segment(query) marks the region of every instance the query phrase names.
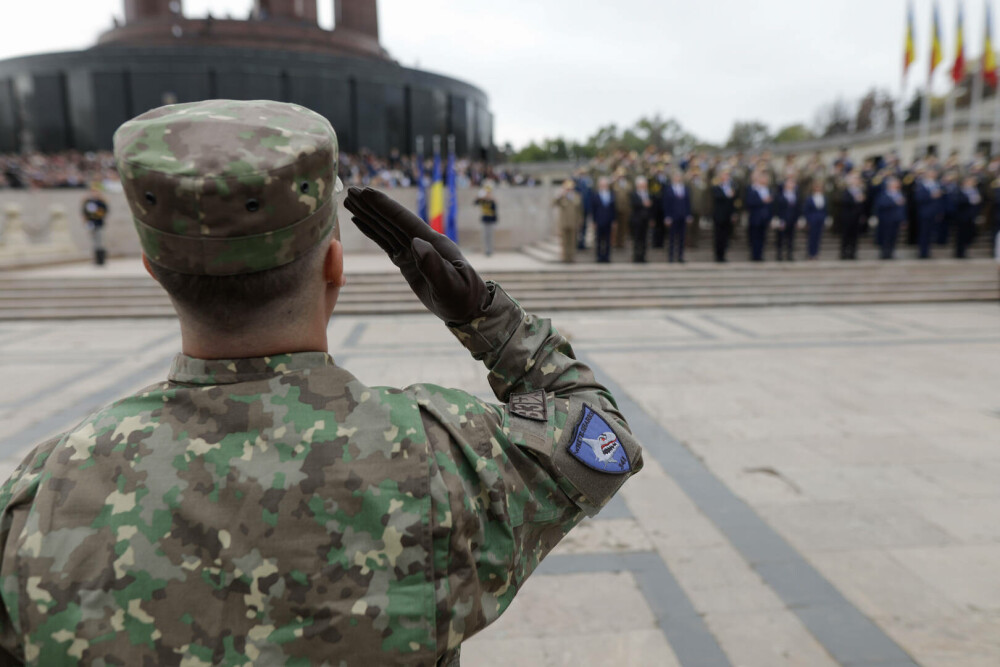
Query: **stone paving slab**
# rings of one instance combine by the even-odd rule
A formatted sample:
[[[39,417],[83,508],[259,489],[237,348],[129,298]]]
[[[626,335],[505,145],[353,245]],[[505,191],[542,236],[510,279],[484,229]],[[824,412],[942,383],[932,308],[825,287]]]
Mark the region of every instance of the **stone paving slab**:
[[[601,515],[586,522],[557,548],[499,621],[465,645],[466,665],[841,665],[995,666],[1000,663],[1000,396],[1000,311],[994,303],[916,306],[560,312],[555,320],[581,354],[619,388],[630,419],[651,433],[646,468]],[[30,446],[73,424],[100,405],[163,377],[180,340],[175,320],[0,322],[0,468],[7,476]],[[328,332],[335,359],[367,383],[394,385],[433,381],[491,397],[483,370],[429,316],[335,317]]]

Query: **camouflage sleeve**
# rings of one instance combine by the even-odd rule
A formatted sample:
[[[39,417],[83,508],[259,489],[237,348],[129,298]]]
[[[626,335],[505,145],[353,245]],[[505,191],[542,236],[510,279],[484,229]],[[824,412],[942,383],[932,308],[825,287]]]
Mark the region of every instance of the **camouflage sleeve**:
[[[32,502],[43,473],[45,461],[62,439],[60,435],[40,445],[32,450],[0,488],[0,602],[0,665],[24,664],[24,650],[20,639],[19,622],[21,605],[28,603],[19,599],[19,586],[17,566],[12,553],[8,553],[11,547],[9,540],[11,534],[19,534],[24,527],[27,506]]]
[[[441,648],[456,649],[460,642],[497,618],[509,605],[520,586],[541,560],[584,515],[596,513],[632,473],[642,468],[641,451],[609,392],[595,380],[589,368],[575,359],[567,341],[548,321],[528,314],[498,286],[490,284],[494,299],[485,317],[451,329],[473,355],[489,367],[489,380],[497,397],[507,405],[491,405],[466,393],[427,385],[412,388],[425,415],[424,422],[432,457],[430,490],[435,506],[432,516],[437,592],[438,641]]]
[[[485,316],[450,329],[476,359],[482,361],[489,370],[488,380],[497,398],[508,405],[498,412],[506,442],[528,451],[551,475],[570,499],[588,514],[596,514],[631,474],[642,468],[641,449],[634,439],[610,392],[597,381],[589,367],[576,359],[567,339],[558,332],[549,320],[529,314],[498,285],[489,283],[494,298]],[[615,463],[625,463],[617,467],[606,465],[609,454]],[[603,434],[609,437],[595,443]]]

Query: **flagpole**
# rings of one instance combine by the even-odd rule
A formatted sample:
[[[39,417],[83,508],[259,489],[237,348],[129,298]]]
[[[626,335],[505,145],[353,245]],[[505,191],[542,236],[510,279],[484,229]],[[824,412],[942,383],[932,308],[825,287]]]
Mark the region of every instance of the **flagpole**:
[[[929,128],[931,97],[931,84],[933,71],[929,71],[927,81],[924,90],[923,99],[921,105],[921,115],[920,119],[918,157],[926,157],[929,151]],[[919,155],[920,151],[923,151],[923,155]]]
[[[1000,152],[1000,85],[995,90],[993,99],[994,105],[994,109],[993,128],[991,146],[991,157],[997,156]]]
[[[900,101],[897,110],[895,128],[895,141],[897,148],[897,154],[901,165],[904,161],[903,154],[904,132],[904,117],[906,110],[906,92],[907,76],[905,70],[901,78]]]
[[[994,79],[994,94],[993,98],[994,112],[990,157],[992,158],[997,156],[1000,149],[1000,86],[995,82],[996,71],[994,55],[990,53],[991,75]],[[987,19],[986,34],[990,37],[984,45],[984,63],[987,54],[987,50],[992,51],[992,5],[990,0],[986,0],[987,14]],[[984,80],[985,78],[985,68],[984,70]]]
[[[906,162],[903,156],[905,114],[907,109],[906,104],[906,98],[909,69],[913,59],[913,13],[912,0],[907,2],[906,26],[904,32],[904,51],[903,66],[901,74],[900,96],[896,116],[896,149],[900,166]]]
[[[983,81],[984,73],[983,69],[985,57],[980,60],[979,69],[974,75],[968,131],[970,136],[969,143],[969,161],[975,159],[976,154],[979,141],[980,125],[980,104],[984,89]]]

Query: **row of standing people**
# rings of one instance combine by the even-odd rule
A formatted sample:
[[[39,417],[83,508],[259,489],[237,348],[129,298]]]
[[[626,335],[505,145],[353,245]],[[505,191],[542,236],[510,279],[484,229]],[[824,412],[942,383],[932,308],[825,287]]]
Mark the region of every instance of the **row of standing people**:
[[[777,260],[793,260],[797,229],[807,234],[806,249],[809,260],[819,256],[823,235],[831,220],[840,237],[840,259],[856,259],[859,240],[874,222],[874,240],[883,259],[893,259],[902,229],[909,219],[912,241],[919,243],[921,259],[930,257],[932,243],[945,244],[953,229],[956,257],[966,257],[984,201],[979,180],[973,174],[939,183],[935,169],[923,167],[905,175],[897,169],[882,169],[875,177],[852,168],[832,179],[787,173],[784,182],[774,186],[775,174],[759,167],[752,171],[746,184],[733,178],[729,168],[721,167],[709,186],[699,189],[678,169],[666,180],[661,173],[650,180],[641,175],[632,181],[619,177],[615,182],[600,176],[594,189],[581,185],[580,179],[566,181],[556,202],[564,261],[572,261],[576,250],[584,248],[587,219],[593,219],[598,262],[610,262],[611,247],[624,248],[626,237],[631,236],[634,262],[645,262],[651,237],[653,247],[666,247],[667,261],[683,262],[688,229],[708,210],[713,229],[714,258],[725,263],[733,233],[744,213],[751,261],[763,261],[768,233],[773,230]],[[1000,181],[995,182],[994,198],[1000,199]],[[1000,218],[1000,207],[993,206],[991,218]],[[697,202],[706,198],[710,201],[698,211]],[[908,182],[905,195],[903,178]]]

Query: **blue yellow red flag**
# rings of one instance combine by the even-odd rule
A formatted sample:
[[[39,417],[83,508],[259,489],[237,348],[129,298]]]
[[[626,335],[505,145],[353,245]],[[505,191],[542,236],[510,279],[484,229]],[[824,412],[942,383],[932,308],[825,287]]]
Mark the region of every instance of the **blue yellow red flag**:
[[[985,36],[984,41],[984,52],[982,62],[982,68],[984,80],[991,86],[996,87],[998,83],[998,74],[996,57],[992,43],[992,17],[991,4],[987,2],[986,7]]]
[[[932,37],[931,44],[930,73],[932,74],[943,59],[942,49],[940,35],[940,24],[938,8],[936,2],[933,8]]]
[[[430,191],[429,204],[429,221],[432,229],[440,233],[444,233],[444,187],[442,177],[440,146],[435,142],[434,152],[433,175],[433,179]]]
[[[455,165],[455,157],[454,142],[451,138],[449,141],[449,150],[446,176],[448,192],[448,202],[445,228],[445,232],[449,239],[457,243],[458,241],[457,216],[457,189]]]
[[[915,42],[914,25],[913,8],[912,3],[908,6],[906,31],[904,51],[904,75],[907,73],[909,68],[915,60]]]
[[[965,73],[964,40],[963,17],[963,5],[959,1],[958,8],[956,35],[956,45],[955,60],[951,72],[951,76],[954,83],[960,83],[964,77]]]

